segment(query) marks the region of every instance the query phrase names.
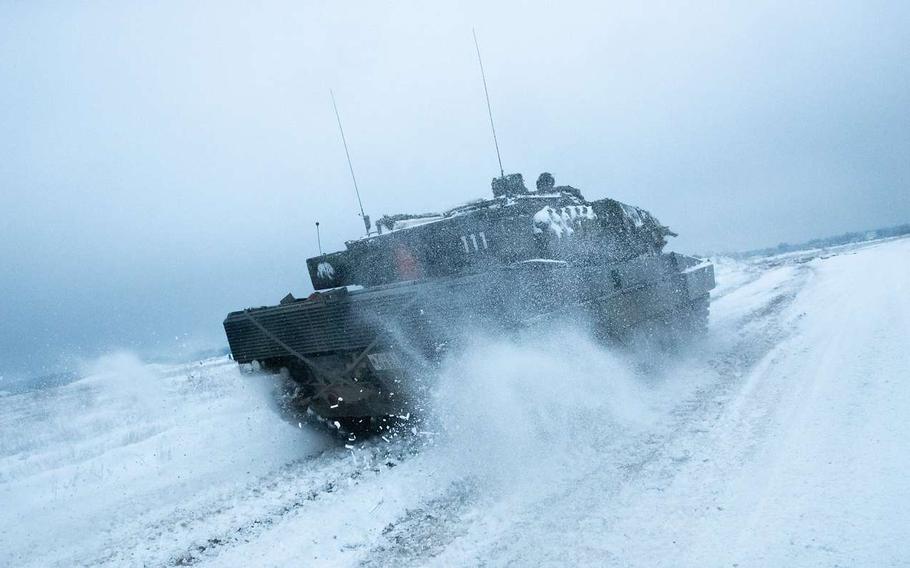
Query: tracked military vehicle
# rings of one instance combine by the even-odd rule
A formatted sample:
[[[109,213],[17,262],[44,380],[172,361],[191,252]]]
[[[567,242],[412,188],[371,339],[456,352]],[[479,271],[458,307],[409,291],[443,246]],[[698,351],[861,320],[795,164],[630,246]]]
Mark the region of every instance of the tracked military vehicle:
[[[643,329],[695,333],[706,325],[709,292],[714,286],[713,266],[708,262],[663,250],[673,232],[645,210],[612,199],[586,200],[577,188],[556,185],[551,174],[541,174],[535,191],[527,189],[520,173],[493,179],[493,198],[479,200],[440,213],[387,215],[378,220],[368,236],[347,242],[345,250],[308,258],[307,266],[314,291],[308,298],[285,297],[278,305],[231,312],[223,323],[234,360],[284,372],[298,385],[297,402],[331,423],[352,427],[418,411],[434,367],[466,338],[476,333],[508,334],[562,320],[585,321],[602,339],[624,339]]]

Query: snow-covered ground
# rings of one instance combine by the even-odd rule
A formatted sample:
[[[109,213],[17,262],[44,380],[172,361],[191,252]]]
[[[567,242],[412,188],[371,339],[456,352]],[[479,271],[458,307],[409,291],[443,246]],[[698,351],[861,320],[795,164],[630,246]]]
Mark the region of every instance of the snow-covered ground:
[[[270,406],[270,377],[241,374],[231,362],[219,358],[181,366],[147,365],[124,353],[88,364],[81,379],[49,388],[0,395],[0,566],[172,566],[189,564],[219,566],[593,565],[610,566],[907,566],[910,558],[910,238],[740,262],[718,259],[709,336],[683,353],[672,355],[610,351],[568,331],[546,341],[509,342],[484,338],[443,372],[433,405],[438,420],[401,439],[360,441],[346,445],[320,432],[283,421]]]

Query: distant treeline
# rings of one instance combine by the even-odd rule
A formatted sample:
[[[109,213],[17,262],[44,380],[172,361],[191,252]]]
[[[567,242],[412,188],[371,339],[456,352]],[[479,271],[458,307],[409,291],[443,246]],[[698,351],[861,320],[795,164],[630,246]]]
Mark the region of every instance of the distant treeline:
[[[910,235],[910,224],[903,224],[895,226],[860,232],[849,232],[834,236],[813,239],[802,243],[793,244],[787,243],[781,243],[774,247],[752,250],[743,252],[731,253],[725,256],[740,259],[758,256],[767,256],[797,251],[820,248],[825,248],[853,243],[906,235]]]

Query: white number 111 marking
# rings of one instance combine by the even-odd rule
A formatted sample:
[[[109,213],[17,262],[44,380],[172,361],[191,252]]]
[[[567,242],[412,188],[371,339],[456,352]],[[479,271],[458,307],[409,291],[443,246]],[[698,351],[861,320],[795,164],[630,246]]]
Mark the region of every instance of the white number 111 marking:
[[[476,235],[472,233],[466,236],[462,235],[460,238],[466,253],[476,252],[480,250],[480,247],[478,243],[477,236],[480,236],[480,242],[485,250],[489,248],[487,240],[484,232],[480,232]],[[473,252],[470,245],[469,246],[468,238],[473,246]]]

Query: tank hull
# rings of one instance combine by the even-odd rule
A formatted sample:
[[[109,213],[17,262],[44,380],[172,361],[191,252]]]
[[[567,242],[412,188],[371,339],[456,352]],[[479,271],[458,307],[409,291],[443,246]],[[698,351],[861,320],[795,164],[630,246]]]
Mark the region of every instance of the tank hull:
[[[692,257],[672,253],[643,256],[620,263],[585,265],[536,258],[496,269],[457,277],[417,280],[358,290],[342,288],[277,305],[232,312],[223,322],[233,357],[239,364],[256,362],[270,370],[286,369],[299,388],[298,402],[328,420],[372,420],[418,412],[432,381],[435,365],[467,338],[480,334],[511,334],[535,326],[551,326],[562,320],[586,322],[599,337],[623,339],[646,326],[671,327],[685,319],[705,320],[709,292],[714,286],[713,265]]]

